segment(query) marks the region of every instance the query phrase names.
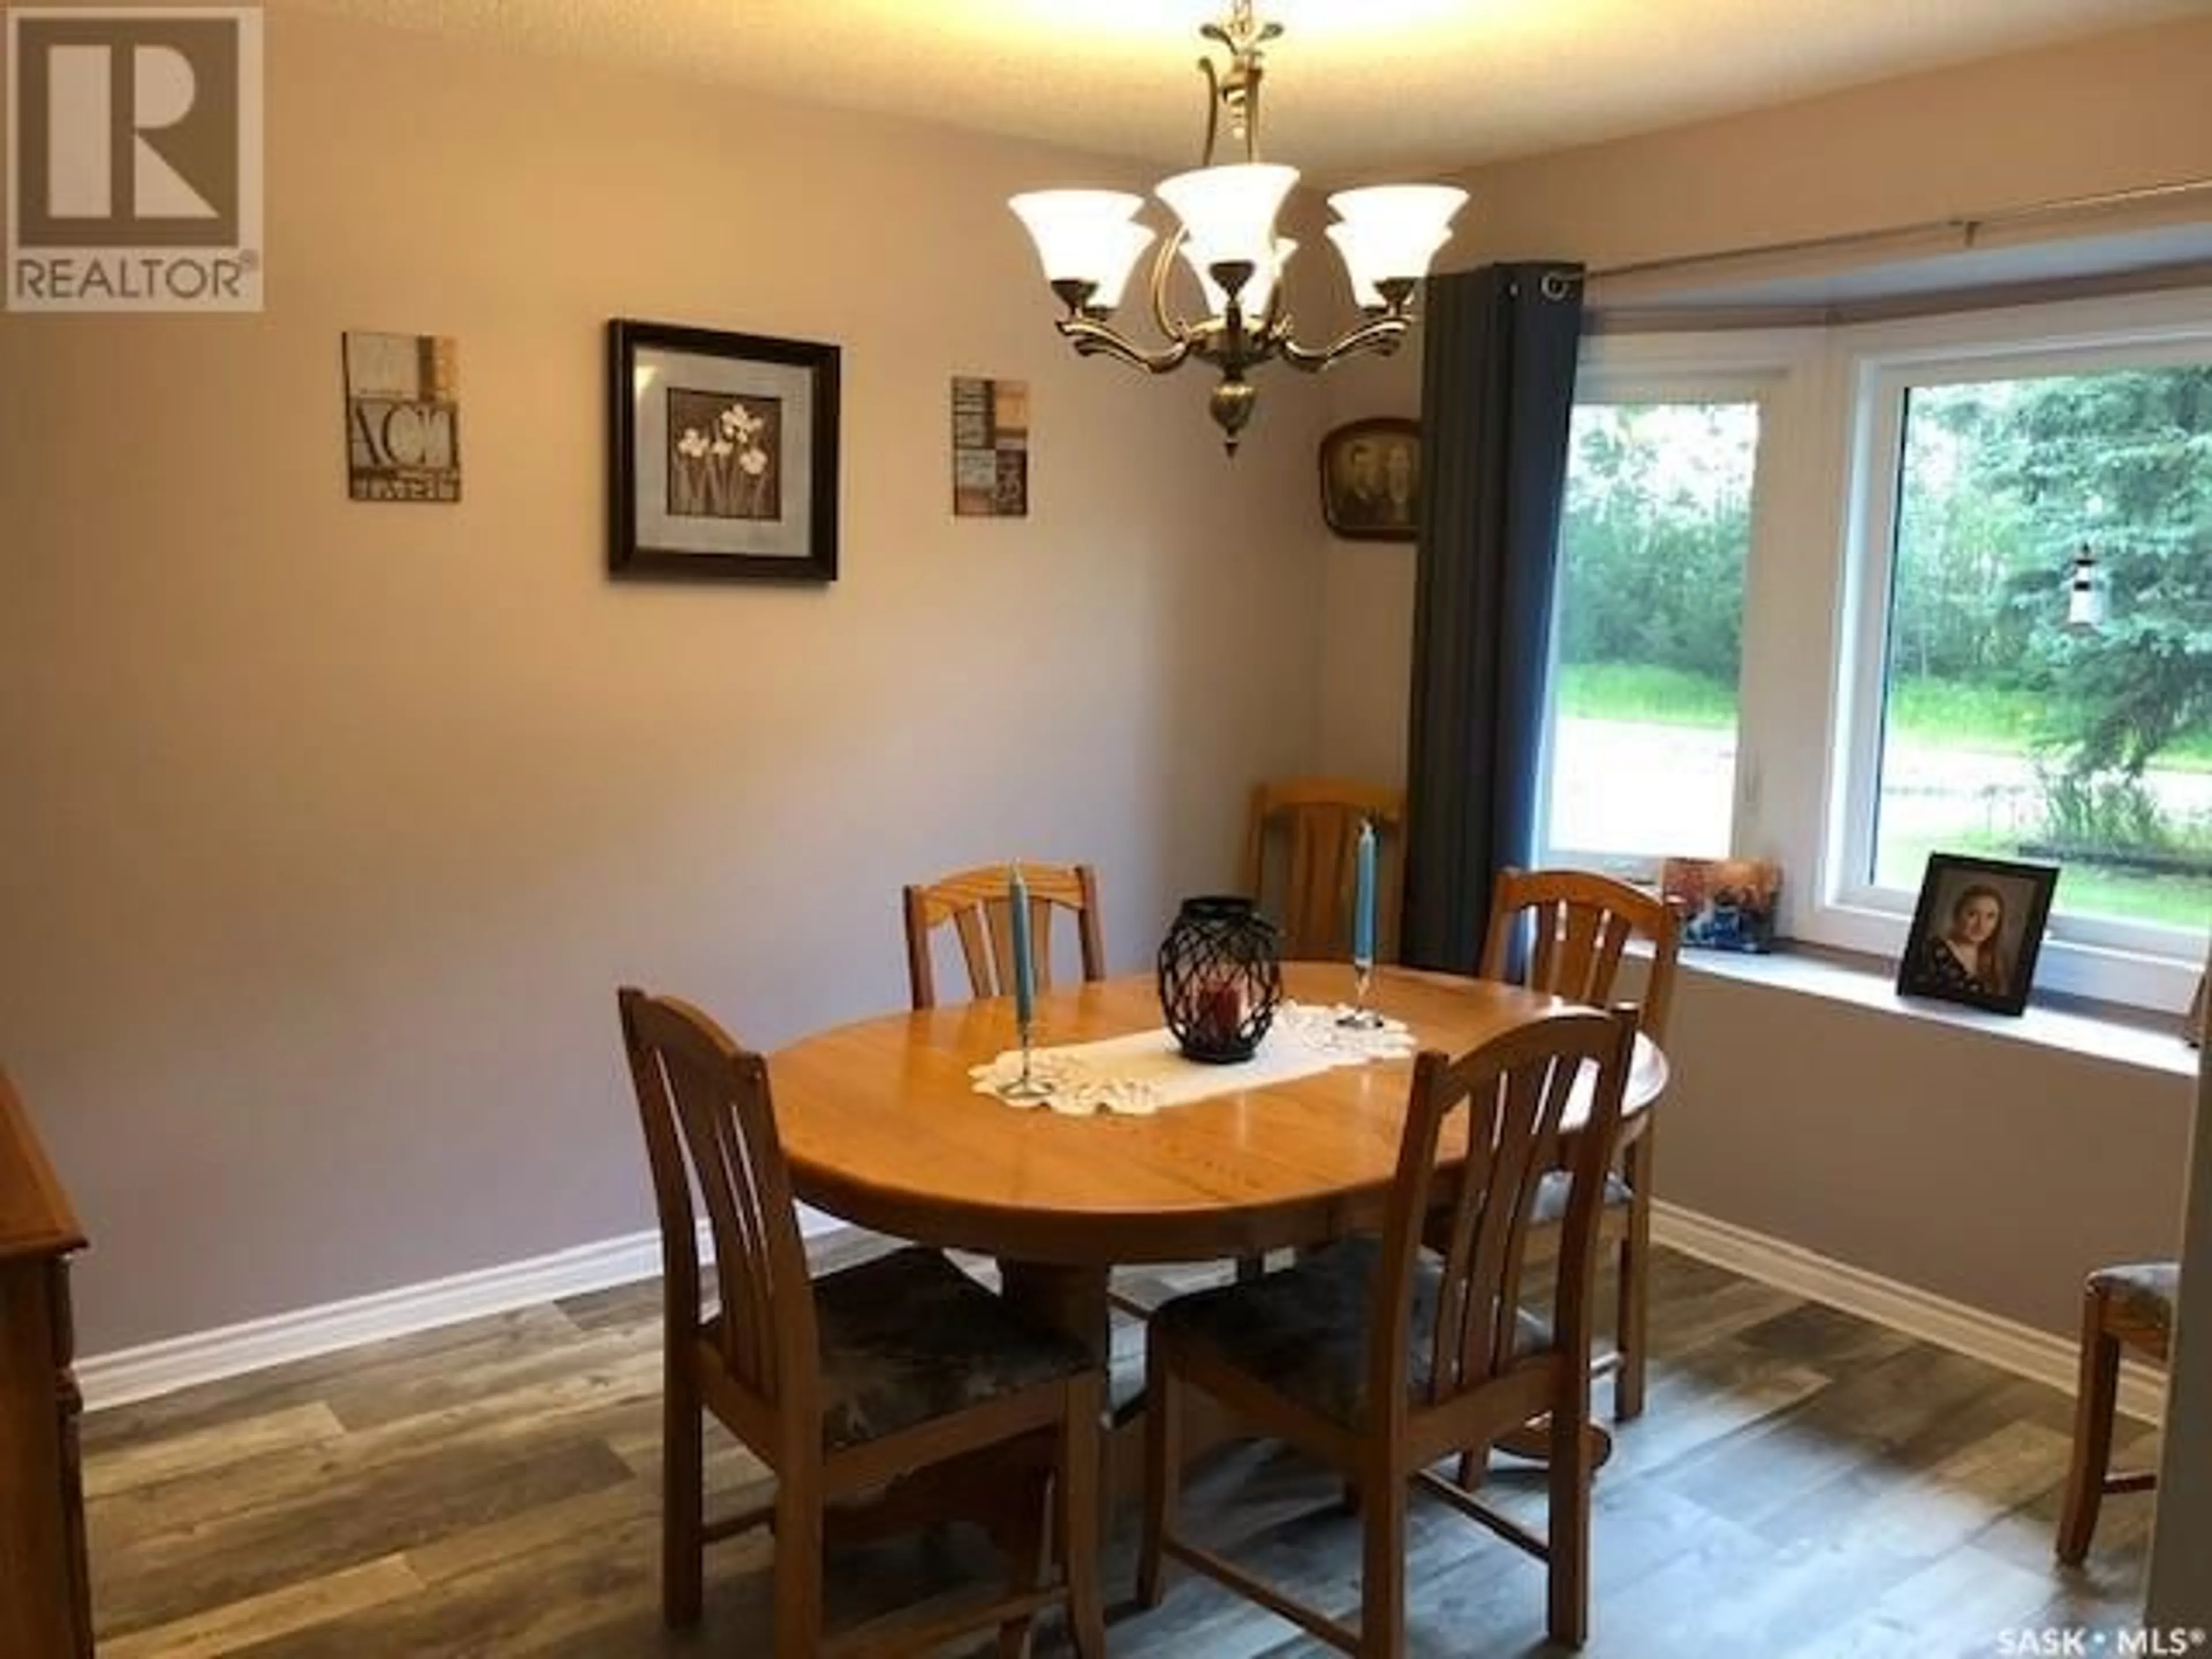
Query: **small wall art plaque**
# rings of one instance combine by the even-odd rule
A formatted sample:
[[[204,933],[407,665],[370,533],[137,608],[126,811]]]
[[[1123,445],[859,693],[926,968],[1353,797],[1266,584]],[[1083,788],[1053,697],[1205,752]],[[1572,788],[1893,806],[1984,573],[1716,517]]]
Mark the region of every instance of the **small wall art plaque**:
[[[462,498],[459,435],[457,342],[450,337],[349,331],[343,336],[343,358],[346,387],[349,495],[352,500],[452,503]]]
[[[1029,396],[1027,382],[955,376],[951,383],[953,501],[956,516],[1026,516],[1028,502]]]

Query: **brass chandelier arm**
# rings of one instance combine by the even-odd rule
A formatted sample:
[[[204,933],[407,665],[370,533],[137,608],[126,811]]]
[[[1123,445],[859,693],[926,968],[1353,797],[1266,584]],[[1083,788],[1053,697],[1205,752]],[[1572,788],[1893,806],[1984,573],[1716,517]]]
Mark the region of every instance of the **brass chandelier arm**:
[[[1155,254],[1149,284],[1150,304],[1154,324],[1163,337],[1172,341],[1188,341],[1195,331],[1189,322],[1172,312],[1168,295],[1176,258],[1187,239],[1187,229],[1179,223],[1160,244]]]
[[[1152,374],[1163,374],[1176,368],[1191,356],[1195,342],[1187,336],[1157,351],[1146,351],[1109,325],[1090,317],[1077,316],[1060,319],[1054,326],[1070,342],[1080,356],[1105,356]]]
[[[1307,374],[1321,373],[1349,356],[1367,352],[1387,356],[1395,352],[1408,330],[1412,319],[1404,313],[1387,313],[1371,318],[1322,348],[1310,348],[1300,344],[1285,331],[1279,340],[1277,351],[1285,362]]]
[[[1286,331],[1282,318],[1284,288],[1279,277],[1273,288],[1265,313],[1255,320],[1242,312],[1233,294],[1223,317],[1194,323],[1173,311],[1169,296],[1177,257],[1188,239],[1187,228],[1178,225],[1161,243],[1154,258],[1149,284],[1150,305],[1155,326],[1164,338],[1187,345],[1186,353],[1218,366],[1242,369],[1267,359]]]

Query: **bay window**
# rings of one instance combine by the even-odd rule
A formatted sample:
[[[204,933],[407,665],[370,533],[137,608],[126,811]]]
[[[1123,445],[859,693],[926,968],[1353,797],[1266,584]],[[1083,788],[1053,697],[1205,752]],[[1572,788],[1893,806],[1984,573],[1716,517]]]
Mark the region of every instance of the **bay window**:
[[[1797,938],[1893,957],[1901,947],[1928,854],[1938,849],[2062,866],[2038,985],[2165,1009],[2185,1001],[2212,925],[2212,291],[1817,329],[1594,338],[1578,387],[1561,544],[1540,857],[1648,876],[1663,854],[1769,856],[1784,866],[1784,931]]]

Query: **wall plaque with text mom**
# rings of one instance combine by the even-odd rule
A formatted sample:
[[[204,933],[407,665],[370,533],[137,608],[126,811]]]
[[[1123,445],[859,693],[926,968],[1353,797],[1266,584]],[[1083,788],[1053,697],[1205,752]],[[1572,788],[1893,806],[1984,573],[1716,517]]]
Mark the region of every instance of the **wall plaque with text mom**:
[[[258,311],[263,306],[263,29],[259,7],[9,7],[7,10],[5,304],[15,311]]]

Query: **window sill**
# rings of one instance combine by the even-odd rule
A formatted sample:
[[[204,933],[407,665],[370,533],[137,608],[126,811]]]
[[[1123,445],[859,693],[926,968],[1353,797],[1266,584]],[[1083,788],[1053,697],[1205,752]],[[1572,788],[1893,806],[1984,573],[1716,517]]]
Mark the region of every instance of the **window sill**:
[[[1707,975],[1839,1001],[1896,1016],[1940,1024],[2185,1079],[2197,1076],[2199,1056],[2180,1036],[2181,1015],[2162,1016],[2053,994],[2037,994],[2023,1014],[2015,1018],[1932,1000],[1900,997],[1895,990],[1893,964],[1815,946],[1791,943],[1764,956],[1685,948],[1679,956],[1680,969],[1688,976]]]

